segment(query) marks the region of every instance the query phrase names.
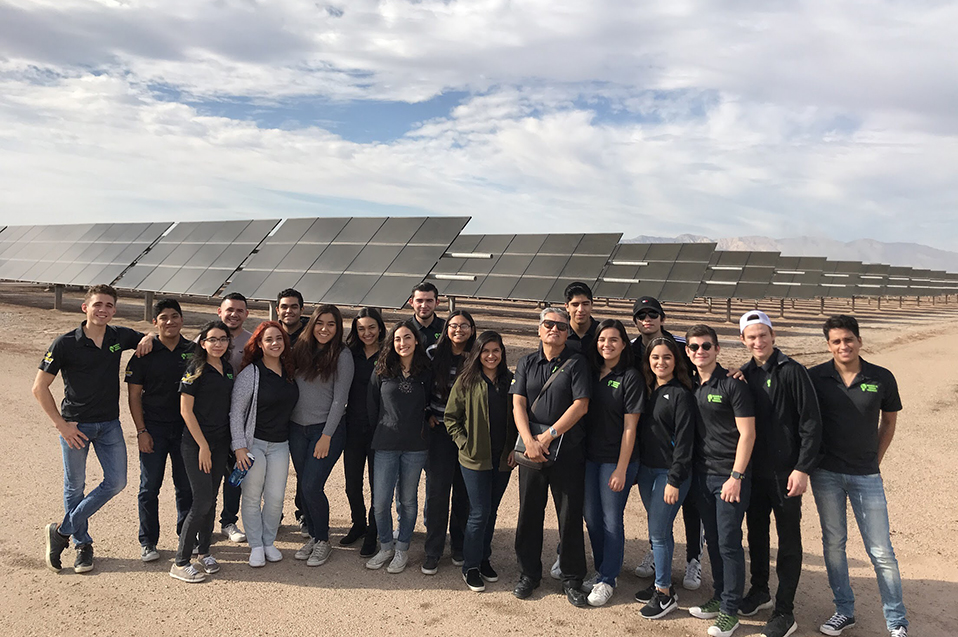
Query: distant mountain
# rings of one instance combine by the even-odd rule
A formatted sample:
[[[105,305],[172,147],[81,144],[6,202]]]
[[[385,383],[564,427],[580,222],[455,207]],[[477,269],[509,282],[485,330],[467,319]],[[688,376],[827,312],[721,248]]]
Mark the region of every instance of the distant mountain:
[[[958,253],[913,243],[885,243],[870,239],[861,239],[849,242],[813,237],[802,237],[779,239],[761,236],[752,236],[712,239],[703,236],[687,234],[669,238],[662,237],[640,236],[624,241],[630,243],[699,243],[716,242],[719,250],[779,251],[786,256],[824,256],[831,260],[860,261],[866,263],[879,263],[952,272],[958,272]]]

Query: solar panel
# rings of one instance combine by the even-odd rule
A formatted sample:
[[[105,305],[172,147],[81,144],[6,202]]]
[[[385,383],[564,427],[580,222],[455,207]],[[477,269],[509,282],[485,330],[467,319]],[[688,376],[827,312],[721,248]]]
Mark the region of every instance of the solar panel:
[[[904,266],[891,266],[888,271],[885,289],[886,294],[892,296],[905,296],[911,293],[909,289],[912,271],[912,268]]]
[[[617,246],[600,278],[595,291],[596,296],[611,298],[630,299],[642,296],[653,296],[661,301],[688,302],[693,301],[708,266],[716,244],[712,243],[694,244],[671,243],[643,244],[624,243]]]
[[[177,224],[156,242],[155,246],[145,254],[116,281],[117,287],[147,291],[204,296],[214,296],[224,283],[276,225],[277,220],[232,220],[209,222],[182,222]]]
[[[696,296],[715,298],[737,298],[762,299],[768,295],[780,256],[779,252],[751,251],[714,251]]]
[[[825,297],[848,298],[857,295],[859,286],[861,282],[861,275],[864,269],[864,263],[853,261],[837,261],[827,260],[824,266],[817,296]]]
[[[8,226],[0,236],[0,278],[41,283],[87,286],[100,283],[111,283],[169,227],[169,222],[158,223],[72,224],[41,226]]]
[[[767,296],[797,299],[807,299],[815,297],[818,292],[826,257],[803,257],[781,256],[775,269],[770,288],[767,292]]]
[[[870,296],[875,297],[882,296],[885,292],[888,280],[888,274],[891,266],[886,264],[864,264],[859,279],[859,283],[857,287],[856,296]]]
[[[594,287],[621,234],[532,234],[528,235],[461,235],[453,243],[432,270],[429,277],[445,295],[485,298],[559,302],[564,300],[564,288],[571,282],[580,281]]]
[[[298,289],[307,301],[398,308],[408,299],[410,289],[425,278],[468,221],[468,217],[414,217],[378,218],[315,218],[286,220],[259,247],[230,279],[223,293],[237,291],[253,299],[272,300],[281,289],[292,287]]]

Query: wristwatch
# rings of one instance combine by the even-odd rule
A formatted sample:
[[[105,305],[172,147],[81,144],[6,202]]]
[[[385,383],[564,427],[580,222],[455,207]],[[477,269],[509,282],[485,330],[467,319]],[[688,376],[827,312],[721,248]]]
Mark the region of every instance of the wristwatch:
[[[551,426],[548,431],[553,438],[557,438],[559,435],[557,431],[554,426]]]
[[[730,475],[732,479],[740,480],[744,478],[745,474],[732,470]]]

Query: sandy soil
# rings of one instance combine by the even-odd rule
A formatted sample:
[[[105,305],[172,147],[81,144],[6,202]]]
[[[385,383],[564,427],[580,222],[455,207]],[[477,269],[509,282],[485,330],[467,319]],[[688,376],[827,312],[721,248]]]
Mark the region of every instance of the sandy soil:
[[[67,312],[53,311],[52,294],[24,286],[0,286],[0,381],[5,388],[5,416],[0,423],[0,439],[6,441],[0,485],[0,596],[0,624],[9,635],[87,634],[102,635],[209,634],[222,635],[359,634],[421,635],[478,634],[554,634],[705,635],[707,623],[690,617],[685,609],[710,597],[709,584],[694,593],[679,589],[681,610],[656,623],[643,620],[631,595],[648,584],[631,573],[647,548],[644,511],[634,491],[628,507],[626,562],[616,595],[605,608],[576,610],[562,597],[560,584],[546,577],[531,601],[519,601],[510,594],[517,575],[512,547],[517,506],[516,477],[503,500],[493,558],[502,578],[480,595],[468,591],[447,556],[431,578],[418,571],[423,557],[421,520],[412,544],[410,568],[398,575],[366,571],[355,547],[342,548],[336,543],[349,525],[341,470],[335,470],[327,488],[332,507],[333,556],[326,565],[311,569],[291,557],[303,541],[290,525],[282,527],[278,543],[287,559],[255,571],[246,565],[247,549],[218,536],[213,549],[224,568],[207,583],[189,586],[166,575],[174,549],[172,488],[169,478],[161,495],[161,561],[141,564],[137,539],[136,495],[139,473],[132,423],[123,396],[121,414],[130,457],[129,486],[92,519],[91,530],[96,542],[96,569],[80,576],[67,567],[57,576],[43,566],[42,526],[62,516],[62,467],[55,432],[29,392],[37,364],[50,340],[80,323],[79,295],[67,295]],[[900,310],[896,299],[881,311],[859,300],[858,313],[864,327],[865,357],[896,372],[905,405],[895,439],[882,467],[906,601],[914,635],[954,635],[958,594],[958,480],[953,470],[958,442],[956,421],[958,306],[909,301]],[[833,610],[823,564],[817,512],[809,494],[804,505],[805,566],[797,600],[798,635],[812,635]],[[787,307],[787,318],[777,321],[780,347],[808,364],[826,359],[817,301]],[[857,595],[858,635],[885,635],[875,577],[854,524],[850,521],[849,562]],[[474,310],[480,329],[495,328],[506,332],[511,362],[533,346],[534,309],[530,304],[459,305]],[[720,329],[726,366],[744,360],[733,326],[724,324],[724,306],[709,315],[701,304],[669,307],[669,326],[679,333],[693,322],[709,322]],[[141,300],[122,299],[116,323],[143,329]],[[188,336],[214,312],[210,303],[185,305]],[[548,569],[556,539],[555,513],[547,513],[544,563]],[[684,555],[684,534],[677,523],[675,577],[680,581]],[[766,612],[745,621],[738,634],[759,634]],[[629,317],[628,306],[597,307],[596,315]],[[96,484],[101,472],[92,457],[88,465],[88,485]],[[848,311],[847,303],[829,300],[828,312]],[[292,520],[292,480],[287,493],[286,520]],[[778,303],[765,308],[777,320]],[[735,304],[736,315],[750,306]],[[266,317],[262,307],[253,316]]]

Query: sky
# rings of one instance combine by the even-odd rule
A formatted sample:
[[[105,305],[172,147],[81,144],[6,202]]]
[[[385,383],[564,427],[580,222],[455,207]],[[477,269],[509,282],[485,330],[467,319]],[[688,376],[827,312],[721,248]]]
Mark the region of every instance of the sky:
[[[950,250],[958,236],[958,3],[937,1],[729,0],[725,2],[582,0],[318,0],[0,0],[0,224],[324,216],[471,215],[466,232],[622,232],[626,239],[637,235],[800,236],[916,242]]]

